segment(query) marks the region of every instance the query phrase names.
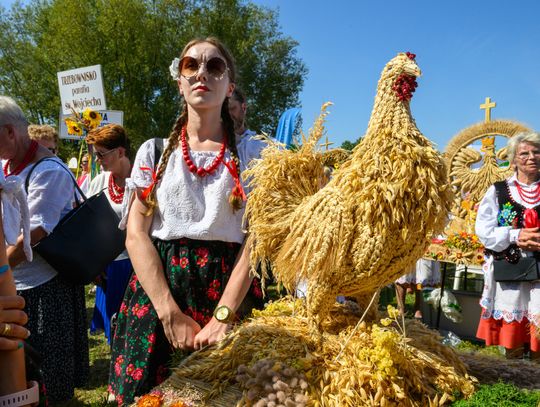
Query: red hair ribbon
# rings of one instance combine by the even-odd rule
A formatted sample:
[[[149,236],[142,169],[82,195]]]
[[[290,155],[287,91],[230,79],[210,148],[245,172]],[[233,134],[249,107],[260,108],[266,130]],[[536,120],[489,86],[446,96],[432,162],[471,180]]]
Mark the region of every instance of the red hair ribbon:
[[[150,194],[155,186],[157,182],[157,175],[155,171],[152,168],[148,167],[140,167],[140,170],[145,171],[150,171],[152,176],[152,183],[146,188],[142,191],[141,196],[142,200],[146,200],[146,199]]]
[[[229,171],[234,180],[235,184],[232,191],[233,196],[241,197],[242,201],[246,201],[247,198],[239,178],[238,169],[235,161],[231,159],[227,162],[222,159],[223,163]]]

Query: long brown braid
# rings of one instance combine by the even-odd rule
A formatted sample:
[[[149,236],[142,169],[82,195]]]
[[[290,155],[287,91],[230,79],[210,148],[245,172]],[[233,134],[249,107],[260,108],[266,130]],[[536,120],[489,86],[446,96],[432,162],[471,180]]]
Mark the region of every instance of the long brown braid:
[[[236,137],[234,129],[234,122],[229,112],[229,105],[228,107],[229,98],[227,97],[224,101],[222,105],[221,112],[222,123],[225,131],[227,135],[227,145],[232,159],[236,165],[239,178],[241,173],[240,162],[236,142]],[[234,212],[242,208],[243,204],[242,198],[236,194],[232,192],[229,196],[229,202],[233,209]]]
[[[172,130],[168,138],[168,144],[164,151],[158,168],[156,174],[156,178],[151,191],[148,195],[145,201],[147,209],[144,216],[148,216],[152,215],[154,210],[157,205],[156,190],[159,182],[162,178],[168,163],[168,161],[172,153],[178,146],[182,127],[187,124],[188,116],[187,105],[184,101],[180,116],[176,120]],[[155,167],[158,163],[154,163]]]

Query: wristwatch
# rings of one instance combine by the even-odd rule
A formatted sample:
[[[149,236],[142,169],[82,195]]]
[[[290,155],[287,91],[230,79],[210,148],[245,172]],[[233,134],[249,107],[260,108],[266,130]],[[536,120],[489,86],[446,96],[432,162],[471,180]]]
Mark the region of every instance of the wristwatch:
[[[224,305],[221,305],[215,308],[213,315],[216,319],[218,321],[224,323],[228,323],[233,321],[235,317],[235,315],[233,311],[228,306]]]

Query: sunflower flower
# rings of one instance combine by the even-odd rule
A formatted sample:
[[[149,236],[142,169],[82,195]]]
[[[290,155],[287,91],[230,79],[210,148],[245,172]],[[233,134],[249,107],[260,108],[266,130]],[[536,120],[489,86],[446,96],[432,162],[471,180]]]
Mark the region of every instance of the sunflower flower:
[[[71,119],[66,119],[65,121],[67,128],[68,134],[73,135],[82,136],[83,130],[81,124]]]
[[[86,109],[85,109],[82,115],[83,120],[86,126],[90,129],[94,129],[94,128],[98,127],[102,120],[102,118],[101,114],[89,108],[88,108]]]

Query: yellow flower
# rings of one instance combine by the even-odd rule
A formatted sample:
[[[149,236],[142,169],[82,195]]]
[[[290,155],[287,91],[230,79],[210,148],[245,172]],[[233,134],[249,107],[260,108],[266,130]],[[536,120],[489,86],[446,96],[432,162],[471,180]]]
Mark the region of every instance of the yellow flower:
[[[390,318],[395,319],[399,316],[399,310],[394,307],[393,306],[389,304],[387,307],[387,311]]]
[[[386,326],[388,326],[392,324],[393,320],[389,318],[384,318],[380,320],[381,325]]]
[[[65,121],[67,128],[68,134],[81,136],[83,132],[81,124],[71,119],[65,119]]]
[[[102,117],[99,113],[88,108],[82,113],[83,120],[89,129],[93,129],[99,126],[100,122],[101,124]]]

